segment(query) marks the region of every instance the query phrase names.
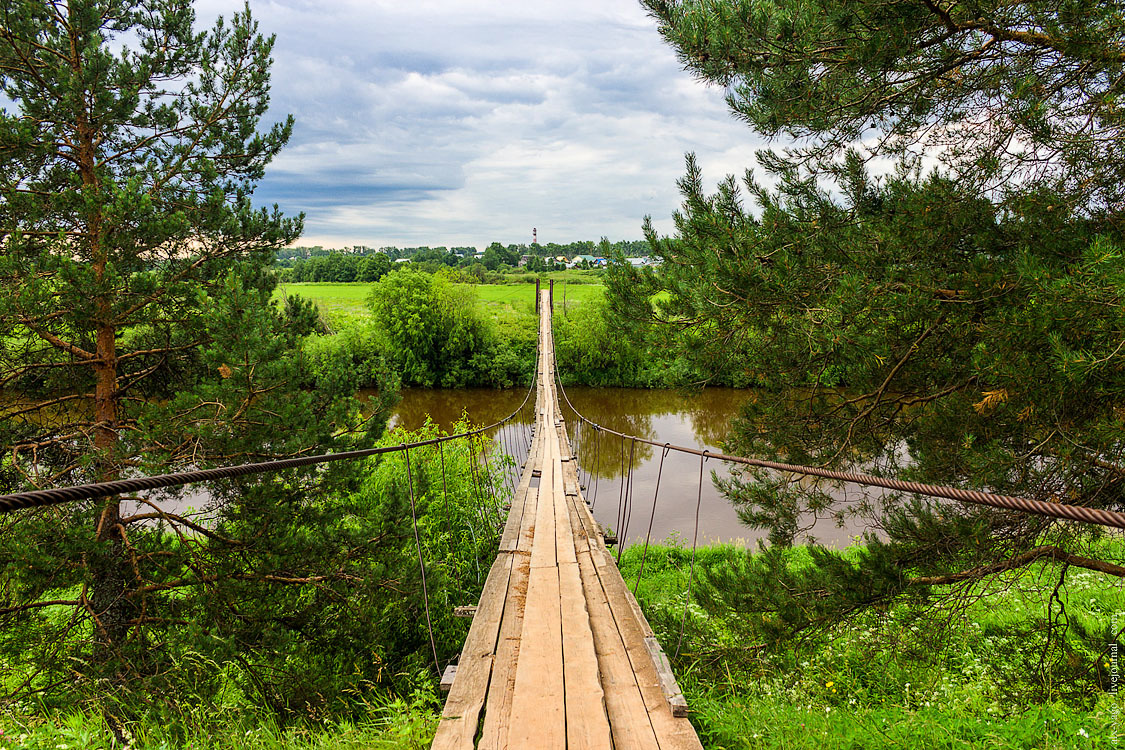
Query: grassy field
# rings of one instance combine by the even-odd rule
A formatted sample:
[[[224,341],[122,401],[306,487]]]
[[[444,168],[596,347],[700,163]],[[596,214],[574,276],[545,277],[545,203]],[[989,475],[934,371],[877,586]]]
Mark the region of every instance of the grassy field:
[[[367,315],[366,299],[370,292],[372,283],[305,283],[280,284],[274,294],[276,300],[290,294],[295,294],[310,300],[316,304],[324,314]]]
[[[365,301],[373,284],[368,283],[319,283],[304,282],[280,284],[274,298],[282,299],[284,295],[293,294],[299,295],[314,302],[327,317],[334,318],[340,315],[365,317],[368,313]],[[505,283],[498,284],[462,285],[476,291],[479,303],[495,315],[498,311],[489,308],[510,307],[526,312],[534,309],[534,283]],[[553,274],[565,278],[556,281],[556,309],[565,303],[568,308],[599,298],[604,294],[604,287],[599,284],[586,282],[575,283],[574,274],[591,274],[587,271],[566,271]]]
[[[1125,624],[1125,588],[1112,576],[1071,568],[1064,589],[1071,656],[1048,655],[1047,677],[1040,677],[1044,619],[1059,576],[1058,567],[1042,564],[998,577],[954,607],[922,617],[924,606],[897,605],[889,610],[864,612],[847,624],[767,650],[735,637],[728,624],[741,615],[734,610],[721,617],[706,617],[688,594],[688,634],[675,667],[705,748],[777,748],[817,750],[916,748],[1039,750],[1050,748],[1118,748],[1125,735],[1125,696],[1094,687],[1082,671],[1092,667],[1105,675],[1114,668],[1104,637],[1081,635],[1102,633],[1114,614]],[[685,605],[690,549],[667,545],[650,548],[637,596],[669,655],[675,652]],[[695,591],[707,570],[736,569],[745,549],[719,545],[697,551]],[[1119,563],[1125,556],[1125,543],[1118,537],[1099,544],[1093,556]],[[621,572],[632,588],[643,550],[634,547],[624,553]],[[1091,663],[1091,650],[1104,652]]]

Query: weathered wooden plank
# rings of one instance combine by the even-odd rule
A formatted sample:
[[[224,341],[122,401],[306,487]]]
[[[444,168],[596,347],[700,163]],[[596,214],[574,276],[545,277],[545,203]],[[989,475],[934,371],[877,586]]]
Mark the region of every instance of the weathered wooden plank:
[[[562,505],[570,540],[570,552],[575,562],[560,563],[559,569],[562,609],[564,667],[568,744],[568,748],[612,748],[612,737],[601,681],[601,674],[587,605],[576,555],[586,551],[585,537],[568,499],[564,495]],[[568,556],[567,552],[560,552],[560,560]]]
[[[604,694],[604,699],[614,744],[618,748],[660,748],[630,664],[626,650],[611,612],[589,551],[577,555],[586,603],[589,611],[591,628]]]
[[[610,750],[613,744],[600,676],[600,670],[577,561],[559,563],[559,574],[563,632],[562,637],[565,697],[567,746],[568,750],[577,748]]]
[[[509,747],[509,733],[511,718],[511,710],[516,678],[516,666],[519,656],[530,570],[530,557],[526,554],[517,554],[514,559],[500,631],[492,677],[489,688],[482,732],[478,747],[482,750],[499,750]]]
[[[528,506],[529,497],[536,493],[530,486],[533,473],[525,467],[518,485],[499,545],[499,551],[512,551],[518,548],[519,539],[524,515]],[[527,466],[535,466],[538,462],[541,440],[534,440]]]
[[[513,554],[500,554],[491,568],[485,583],[477,614],[474,619],[460,657],[457,676],[448,695],[432,746],[432,750],[459,750],[472,747],[477,731],[479,715],[484,703],[490,679],[504,605],[506,591],[510,577]]]
[[[442,677],[440,681],[439,688],[442,692],[448,692],[452,687],[456,677],[457,665],[451,664],[446,667],[443,673]]]
[[[521,552],[530,554],[534,539],[539,501],[541,495],[542,487],[541,482],[539,487],[529,487],[526,497],[524,510],[516,543],[516,550]],[[540,458],[544,447],[540,446]]]
[[[567,563],[576,563],[574,537],[574,531],[571,526],[569,507],[569,503],[562,489],[560,464],[556,461],[552,461],[552,468],[553,473],[552,496],[556,542],[556,558],[559,565]]]
[[[595,569],[606,597],[607,602],[623,643],[636,684],[640,691],[650,722],[663,750],[703,750],[698,737],[687,718],[675,718],[664,694],[655,666],[644,641],[644,635],[638,619],[628,601],[627,589],[616,565],[606,552],[598,550],[590,552],[593,558],[602,557],[601,562],[595,561]]]
[[[658,640],[653,636],[646,636],[644,639],[647,650],[655,666],[665,698],[674,717],[683,718],[688,716],[688,708],[686,700],[679,686],[669,662]]]
[[[550,469],[556,450],[549,442],[544,446],[543,457],[545,470],[539,484],[539,500],[536,507],[533,542],[531,548],[531,565],[533,570],[538,567],[555,568],[557,561],[556,552],[553,496],[554,486],[554,472]]]
[[[508,747],[519,748],[565,749],[566,745],[566,726],[561,619],[558,571],[554,564],[537,567],[533,561],[538,544],[533,552],[512,704]]]

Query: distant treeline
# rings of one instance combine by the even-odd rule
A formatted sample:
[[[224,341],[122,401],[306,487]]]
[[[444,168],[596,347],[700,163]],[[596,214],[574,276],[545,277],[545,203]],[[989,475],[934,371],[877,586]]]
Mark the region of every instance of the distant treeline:
[[[624,241],[612,243],[604,240],[598,243],[587,241],[564,244],[550,243],[539,245],[516,244],[505,246],[497,242],[492,243],[481,254],[473,247],[415,247],[409,248],[353,246],[342,249],[324,248],[320,246],[288,248],[277,252],[275,266],[281,270],[287,282],[375,282],[382,278],[399,260],[409,260],[411,266],[433,271],[442,266],[460,267],[481,281],[485,271],[494,272],[517,267],[522,256],[532,256],[527,268],[532,271],[552,270],[557,266],[550,260],[561,256],[570,259],[577,255],[608,257],[621,253],[628,257],[646,255],[649,247],[646,241]]]
[[[276,251],[276,264],[282,267],[291,267],[299,260],[335,255],[352,256],[370,256],[384,254],[392,261],[402,258],[413,260],[420,255],[425,260],[436,259],[440,256],[454,255],[458,260],[474,257],[480,251],[475,247],[456,246],[451,248],[444,246],[424,246],[400,248],[395,246],[373,247],[357,245],[340,248],[328,248],[318,246],[298,246]],[[527,255],[542,257],[572,256],[581,254],[598,255],[605,250],[601,243],[589,240],[566,243],[522,244],[504,245],[498,242],[490,243],[489,248],[496,248],[516,257]],[[608,247],[613,252],[619,251],[627,257],[637,257],[650,254],[649,246],[646,240],[608,242]]]

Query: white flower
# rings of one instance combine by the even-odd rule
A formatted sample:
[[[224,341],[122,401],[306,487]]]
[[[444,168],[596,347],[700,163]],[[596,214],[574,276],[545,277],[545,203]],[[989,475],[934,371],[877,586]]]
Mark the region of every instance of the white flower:
[[[1088,738],[1090,736],[1084,728],[1079,728],[1077,734],[1082,737]]]

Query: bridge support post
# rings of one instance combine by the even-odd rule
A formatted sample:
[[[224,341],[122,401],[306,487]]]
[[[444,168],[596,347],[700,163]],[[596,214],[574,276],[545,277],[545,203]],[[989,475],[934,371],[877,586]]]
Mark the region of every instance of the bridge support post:
[[[549,280],[550,304],[550,309],[552,313],[553,311],[554,296],[553,292],[554,282],[554,278]]]
[[[537,315],[540,313],[540,304],[541,284],[541,280],[537,276],[536,280],[535,307]]]

